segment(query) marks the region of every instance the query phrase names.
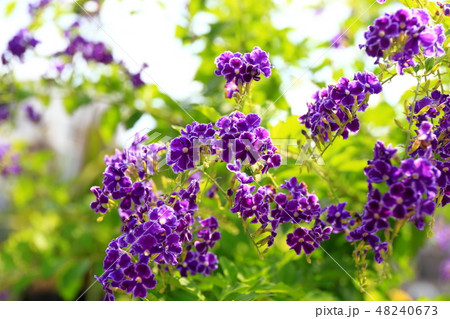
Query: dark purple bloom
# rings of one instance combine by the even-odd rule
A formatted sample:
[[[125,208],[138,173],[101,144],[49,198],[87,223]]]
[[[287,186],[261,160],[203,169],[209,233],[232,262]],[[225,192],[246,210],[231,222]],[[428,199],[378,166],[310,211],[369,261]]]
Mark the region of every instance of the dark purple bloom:
[[[365,93],[376,94],[380,93],[382,91],[382,87],[377,77],[372,73],[367,71],[363,73],[359,72],[354,75],[354,80],[356,80],[363,85]]]
[[[245,83],[249,83],[253,80],[258,81],[260,80],[260,73],[263,73],[266,78],[270,77],[272,67],[269,60],[269,55],[258,47],[255,47],[251,53],[242,54],[238,52],[234,53],[227,51],[218,56],[215,61],[216,67],[215,74],[219,76],[223,75],[227,82],[225,95],[227,98],[231,98],[235,92],[240,92],[241,86]]]
[[[273,66],[271,66],[269,59],[269,54],[257,47],[258,46],[254,47],[251,53],[246,53],[244,56],[244,60],[248,63],[254,66],[256,65],[261,72],[263,73],[266,78],[270,77]]]
[[[286,242],[288,246],[290,246],[299,256],[302,251],[308,255],[312,253],[315,249],[315,243],[313,238],[309,234],[309,230],[302,227],[300,227],[295,229],[293,233],[288,233]]]
[[[155,288],[157,283],[155,279],[154,280],[154,275],[151,271],[148,265],[140,263],[136,264],[131,264],[125,271],[125,275],[131,279],[125,280],[121,283],[120,288],[124,290],[128,293],[132,293],[134,297],[146,298],[148,291],[146,290]]]
[[[372,246],[372,248],[374,252],[374,258],[377,263],[381,263],[385,260],[384,259],[382,256],[382,252],[386,253],[388,249],[388,243],[386,242],[380,242],[382,243],[378,243]]]
[[[331,98],[338,104],[341,104],[351,109],[354,103],[359,99],[363,99],[365,97],[361,94],[364,92],[364,86],[358,81],[351,81],[345,77],[341,77],[336,85],[332,89],[330,93]]]
[[[10,115],[9,109],[7,104],[0,104],[0,123],[8,119],[9,119]]]
[[[127,166],[123,165],[119,166],[120,165],[113,165],[115,166],[109,165],[103,174],[105,176],[103,180],[103,184],[106,190],[110,192],[117,192],[124,191],[121,189],[126,189],[132,185],[131,181],[129,177],[125,175],[125,171],[127,170]]]
[[[348,39],[347,35],[344,33],[337,33],[330,41],[330,45],[335,48],[338,48],[345,47],[347,43]]]
[[[99,187],[98,186],[94,186],[89,189],[93,192],[97,199],[90,204],[91,209],[95,210],[96,213],[106,213],[108,209],[108,208],[104,206],[109,203],[109,198],[108,196],[104,194],[103,190]]]
[[[35,123],[39,123],[41,119],[41,114],[38,113],[31,105],[27,105],[24,110],[29,120]]]
[[[369,243],[369,245],[373,246],[377,243],[379,242],[379,237],[365,230],[364,227],[359,227],[350,232],[348,236],[346,237],[348,241],[352,242],[353,241],[359,240],[363,240]]]
[[[193,160],[194,156],[193,152],[194,152],[193,146],[191,140],[183,136],[176,138],[170,143],[169,151],[167,155],[167,164],[172,166],[173,171],[176,173],[182,172],[186,170],[194,168],[194,162]]]
[[[217,257],[214,253],[208,252],[207,254],[198,256],[198,261],[197,270],[196,268],[197,273],[203,274],[204,276],[209,275],[210,275],[212,271],[216,270],[218,267],[218,261]]]
[[[198,260],[197,260],[199,255],[197,252],[189,251],[188,251],[185,258],[183,262],[178,265],[177,268],[180,272],[181,277],[187,277],[190,271],[190,275],[195,275],[197,272]]]
[[[324,210],[328,212],[327,213],[326,222],[330,224],[332,227],[334,232],[340,232],[347,228],[348,223],[345,221],[351,217],[350,213],[346,210],[345,211],[346,202],[342,202],[337,205],[331,205]]]
[[[444,30],[442,25],[430,26],[428,25],[430,18],[426,11],[418,9],[411,9],[409,10],[401,9],[393,14],[387,14],[375,20],[374,24],[369,27],[368,31],[364,34],[366,42],[359,47],[364,48],[369,56],[377,58],[375,62],[377,64],[380,58],[392,56],[392,60],[397,62],[400,75],[403,74],[403,69],[415,65],[413,57],[420,53],[420,47],[422,47],[424,56],[440,56],[445,53],[441,46],[445,40]],[[396,51],[390,49],[394,47]]]
[[[133,87],[138,88],[144,85],[145,85],[145,83],[142,79],[142,73],[144,70],[144,69],[148,67],[148,65],[144,63],[140,70],[136,73],[129,73],[130,77]]]
[[[36,40],[27,29],[21,29],[8,43],[7,49],[10,54],[19,58],[19,60],[23,62],[23,58],[26,51],[30,48],[34,48],[41,41]]]

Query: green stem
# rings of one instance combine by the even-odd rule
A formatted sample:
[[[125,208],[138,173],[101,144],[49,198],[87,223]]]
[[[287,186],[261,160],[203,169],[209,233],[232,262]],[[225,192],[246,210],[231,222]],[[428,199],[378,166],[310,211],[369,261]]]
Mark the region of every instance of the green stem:
[[[411,109],[409,115],[409,124],[407,136],[404,147],[404,158],[405,160],[408,154],[408,150],[407,149],[410,142],[411,136],[411,131],[413,119],[415,102],[416,102],[418,96],[418,92],[420,87],[422,77],[420,76],[418,77],[418,81],[414,94],[414,98],[412,103],[410,107]]]

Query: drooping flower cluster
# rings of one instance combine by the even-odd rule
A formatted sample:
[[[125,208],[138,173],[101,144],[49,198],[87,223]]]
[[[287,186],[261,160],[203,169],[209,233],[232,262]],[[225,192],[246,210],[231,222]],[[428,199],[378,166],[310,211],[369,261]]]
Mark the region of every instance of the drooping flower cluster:
[[[287,223],[298,226],[302,223],[308,223],[313,225],[311,229],[307,229],[302,227],[297,228],[294,233],[288,234],[287,243],[297,254],[301,254],[301,248],[305,245],[304,252],[309,254],[318,247],[320,242],[328,239],[332,229],[319,219],[322,211],[316,195],[308,192],[306,184],[302,183],[298,183],[296,178],[294,177],[282,184],[281,188],[286,189],[288,194],[281,192],[277,193],[273,186],[268,185],[256,187],[248,184],[253,182],[253,178],[241,172],[237,172],[236,178],[240,183],[234,198],[234,205],[229,211],[240,214],[243,220],[249,219],[252,224],[261,224],[257,234],[270,233],[256,244],[262,246],[266,244],[268,247],[272,246],[277,235],[277,230],[281,224]],[[311,246],[302,243],[306,240],[313,246]]]
[[[23,63],[25,53],[28,49],[36,47],[40,42],[35,38],[32,35],[27,29],[21,29],[8,43],[7,49],[2,55],[2,64],[8,64],[12,59],[14,55]]]
[[[366,42],[359,47],[364,48],[369,56],[377,58],[375,62],[377,64],[381,58],[392,57],[393,61],[397,62],[399,73],[403,75],[403,69],[415,65],[414,56],[420,53],[420,46],[424,55],[429,57],[434,56],[441,56],[444,52],[442,45],[445,39],[444,29],[441,25],[429,26],[430,18],[426,11],[417,9],[401,9],[393,14],[386,14],[376,19],[373,25],[369,26],[368,30],[364,34]]]
[[[161,144],[141,145],[146,138],[136,136],[132,145],[123,151],[116,150],[116,154],[105,158],[106,167],[102,188],[97,186],[90,188],[97,198],[90,206],[97,212],[106,213],[115,201],[123,222],[122,234],[109,244],[104,262],[104,273],[98,279],[106,293],[105,300],[114,300],[113,290],[119,289],[136,297],[146,298],[148,289],[154,289],[157,282],[149,264],[151,262],[177,267],[183,276],[187,275],[187,264],[191,275],[199,273],[206,275],[217,268],[218,261],[216,256],[209,251],[221,237],[218,231],[218,221],[213,217],[198,220],[199,227],[194,228],[194,215],[197,210],[197,195],[200,190],[198,178],[187,179],[188,186],[170,194],[166,195],[155,192],[151,178],[157,172],[160,153],[166,147]],[[185,258],[181,261],[181,255],[184,249],[189,250]]]
[[[224,76],[227,83],[225,86],[226,92],[225,96],[230,99],[236,91],[242,93],[240,89],[245,83],[250,83],[252,80],[259,81],[261,72],[266,78],[270,77],[272,67],[269,58],[269,54],[258,47],[254,47],[252,52],[243,54],[239,52],[234,53],[230,51],[226,51],[216,58],[215,63],[217,68],[214,73],[219,76]]]
[[[105,162],[107,166],[104,172],[103,187],[94,186],[90,189],[96,197],[95,201],[91,203],[91,208],[100,213],[107,213],[110,200],[121,200],[119,207],[119,213],[123,220],[130,218],[133,211],[139,220],[142,220],[142,211],[148,209],[148,205],[155,201],[155,195],[152,189],[151,183],[146,179],[153,175],[157,170],[160,157],[159,153],[166,148],[163,144],[156,144],[144,145],[140,144],[148,137],[145,136],[140,138],[136,135],[135,139],[130,147],[122,151],[116,150],[115,156],[105,156]],[[133,179],[140,180],[133,183]]]
[[[425,97],[414,104],[414,115],[413,119],[408,119],[414,121],[419,129],[417,132],[417,136],[410,146],[410,151],[414,152],[420,155],[422,157],[429,148],[438,159],[444,160],[450,157],[450,98],[448,94],[442,94],[440,91],[436,90],[431,93],[430,97]],[[432,125],[431,121],[437,121],[436,125]]]
[[[393,218],[398,220],[407,219],[415,224],[418,229],[422,230],[425,225],[425,216],[433,214],[436,207],[434,200],[438,192],[437,181],[441,173],[427,158],[409,158],[402,161],[400,167],[395,166],[392,162],[397,150],[390,146],[386,147],[383,142],[379,141],[375,144],[373,160],[369,160],[364,172],[369,184],[369,190],[361,224],[350,232],[347,237],[348,241],[363,240],[370,245],[375,253],[375,260],[380,263],[384,260],[380,251],[387,251],[387,242],[381,242],[379,237],[375,233],[389,227],[389,219]],[[388,188],[387,192],[382,193],[375,185],[385,184]]]
[[[450,163],[447,161],[450,157],[450,96],[436,90],[432,92],[430,97],[425,97],[414,104],[414,117],[409,121],[414,121],[418,128],[416,137],[413,138],[409,147],[410,156],[419,156],[425,158],[430,159],[436,168],[440,171],[440,175],[437,180],[437,185],[439,186],[442,197],[441,203],[443,207],[450,202]],[[431,123],[438,121],[435,125]]]
[[[351,81],[347,78],[341,77],[337,84],[329,86],[316,92],[313,96],[313,101],[307,104],[308,108],[307,113],[299,118],[300,122],[310,129],[312,138],[321,143],[330,141],[334,132],[338,131],[344,139],[348,138],[349,132],[358,132],[360,125],[359,120],[356,115],[356,111],[365,111],[368,105],[367,102],[370,95],[379,93],[383,90],[376,76],[372,73],[368,72],[356,73]]]
[[[0,172],[1,176],[5,177],[13,175],[19,175],[22,170],[19,161],[19,154],[13,153],[11,150],[11,145],[9,144],[0,144]]]
[[[244,115],[243,113],[237,111],[218,120],[214,127],[213,123],[205,124],[201,124],[194,122],[181,131],[181,136],[173,139],[170,145],[166,163],[171,166],[175,173],[186,171],[194,168],[195,164],[200,160],[201,155],[207,153],[220,156],[221,160],[227,163],[234,163],[236,160],[253,165],[259,162],[263,173],[273,167],[278,167],[281,163],[281,159],[280,155],[275,153],[277,149],[272,143],[269,132],[264,128],[260,126],[261,118],[255,114]]]

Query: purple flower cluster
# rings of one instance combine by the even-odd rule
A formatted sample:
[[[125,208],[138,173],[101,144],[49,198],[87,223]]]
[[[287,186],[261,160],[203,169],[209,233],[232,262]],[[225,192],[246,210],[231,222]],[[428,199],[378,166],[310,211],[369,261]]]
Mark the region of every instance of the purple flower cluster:
[[[325,142],[330,141],[333,132],[339,131],[343,138],[347,139],[350,132],[358,132],[360,127],[359,120],[356,115],[356,111],[364,111],[368,106],[367,102],[368,98],[371,94],[377,94],[381,92],[382,88],[376,76],[372,73],[368,72],[356,73],[352,81],[345,77],[341,77],[337,84],[329,86],[316,92],[313,96],[313,102],[307,104],[308,108],[307,113],[299,118],[300,122],[307,128],[311,130],[311,135],[316,141]]]
[[[120,200],[119,213],[123,220],[130,218],[134,214],[141,222],[143,217],[143,212],[148,210],[149,205],[156,201],[156,196],[152,190],[151,184],[147,179],[156,172],[160,158],[159,153],[165,149],[165,145],[156,143],[147,145],[140,144],[148,138],[146,136],[140,137],[136,135],[134,140],[130,147],[122,151],[116,150],[115,155],[105,157],[106,168],[103,174],[103,187],[94,186],[90,189],[96,197],[95,201],[91,203],[91,208],[97,212],[104,214],[108,211],[109,202],[113,200]],[[133,183],[133,179],[139,180]]]
[[[430,17],[426,11],[417,9],[401,9],[393,14],[386,14],[376,19],[364,34],[366,42],[360,45],[360,48],[365,48],[368,55],[377,58],[375,63],[379,62],[380,58],[392,57],[392,60],[398,63],[399,74],[403,74],[403,69],[415,65],[413,57],[420,53],[420,46],[425,56],[440,56],[444,54],[442,47],[445,37],[443,25],[429,26]]]
[[[269,58],[269,54],[258,47],[254,47],[252,52],[243,54],[239,52],[234,53],[230,51],[226,51],[216,58],[215,63],[217,68],[214,73],[218,76],[222,76],[223,75],[227,83],[225,87],[226,89],[226,97],[231,98],[235,92],[239,92],[244,83],[249,83],[253,80],[258,82],[260,79],[260,74],[263,73],[266,78],[270,77],[272,67]]]
[[[417,136],[410,147],[410,150],[415,152],[421,156],[423,156],[428,149],[431,148],[432,153],[440,159],[444,160],[450,157],[450,96],[447,94],[442,94],[440,91],[436,90],[431,93],[430,97],[425,97],[414,104],[414,118],[409,120],[414,120],[419,130],[417,130]],[[436,125],[431,124],[432,121],[439,121]]]
[[[145,83],[141,78],[143,70],[149,66],[145,63],[144,63],[141,68],[137,73],[132,73],[128,72],[132,83],[133,87],[138,88],[146,84]]]
[[[393,165],[392,160],[397,151],[390,146],[386,147],[383,142],[379,141],[375,144],[373,160],[369,160],[364,172],[367,177],[369,188],[367,199],[361,219],[361,224],[350,232],[347,237],[348,241],[363,240],[370,245],[375,253],[375,259],[379,264],[384,260],[380,251],[387,251],[387,242],[381,242],[379,237],[374,234],[381,230],[386,229],[390,226],[389,219],[393,218],[399,220],[406,218],[415,224],[418,229],[422,230],[425,225],[425,216],[433,214],[436,207],[434,200],[438,192],[437,181],[441,173],[427,158],[420,158],[416,159],[410,158],[402,161],[400,167]],[[389,189],[383,193],[374,186],[383,184]]]
[[[247,181],[245,172],[236,177],[241,183],[236,192],[234,199],[234,206],[229,210],[233,213],[239,213],[243,220],[251,219],[251,223],[260,225],[259,233],[267,232],[270,234],[257,243],[261,246],[265,244],[269,247],[273,245],[279,226],[285,223],[297,225],[301,223],[310,223],[314,222],[313,227],[309,230],[301,227],[296,229],[294,233],[288,234],[287,240],[287,244],[300,255],[302,246],[306,254],[308,254],[318,247],[320,242],[328,239],[332,229],[319,219],[322,211],[318,199],[316,195],[308,192],[306,184],[302,183],[298,183],[296,178],[294,177],[282,184],[281,188],[287,190],[288,194],[281,192],[277,193],[272,186],[261,186],[257,188],[248,184],[254,181],[251,177]],[[311,246],[302,243],[304,241],[311,243]]]
[[[109,244],[103,266],[105,272],[97,278],[106,293],[105,300],[114,300],[113,291],[121,290],[136,297],[146,298],[148,289],[154,289],[157,283],[154,274],[149,266],[149,262],[175,266],[179,269],[182,276],[187,275],[188,269],[192,275],[199,273],[206,275],[217,268],[218,261],[216,256],[209,251],[221,237],[218,227],[218,221],[214,216],[204,219],[198,218],[198,228],[194,228],[194,215],[197,210],[197,195],[200,190],[198,179],[191,178],[187,187],[166,195],[154,192],[151,178],[156,172],[161,151],[166,147],[161,144],[141,145],[146,138],[136,135],[132,145],[122,152],[117,150],[115,155],[105,158],[106,166],[102,188],[96,186],[91,188],[97,199],[91,203],[91,208],[100,213],[106,213],[111,205],[116,200],[123,223],[122,234]],[[182,261],[181,254],[185,248],[188,252]]]
[[[7,51],[2,54],[2,64],[8,64],[11,60],[14,55],[22,62],[23,62],[25,52],[29,49],[37,46],[41,42],[34,38],[30,32],[26,29],[22,29],[8,42]]]
[[[99,63],[108,64],[113,62],[113,57],[110,51],[103,42],[90,41],[86,39],[79,35],[70,38],[70,42],[66,49],[62,53],[72,57],[78,53],[80,53],[86,61],[94,61]]]
[[[15,154],[11,152],[11,145],[7,144],[0,144],[0,172],[1,176],[5,177],[13,175],[18,175],[22,171],[21,167],[19,163],[19,154]]]
[[[412,139],[409,149],[411,156],[418,156],[430,159],[436,168],[440,171],[440,175],[437,180],[437,184],[441,190],[443,196],[441,203],[443,207],[450,202],[450,163],[447,161],[450,157],[450,96],[436,90],[432,92],[430,97],[425,97],[414,104],[414,117],[409,121],[414,121],[418,128],[416,137]],[[437,122],[434,126],[432,122]]]
[[[201,124],[194,122],[181,131],[181,136],[173,139],[170,145],[167,157],[167,164],[172,166],[173,171],[177,173],[193,169],[196,162],[200,160],[201,153],[207,149],[209,153],[220,155],[221,160],[227,163],[233,163],[239,160],[243,163],[255,164],[260,161],[263,167],[262,172],[267,172],[268,168],[278,167],[281,163],[281,159],[280,155],[275,153],[277,149],[271,142],[269,131],[259,126],[261,121],[260,117],[255,114],[244,115],[243,113],[237,111],[218,120],[214,127],[213,123],[205,124]]]

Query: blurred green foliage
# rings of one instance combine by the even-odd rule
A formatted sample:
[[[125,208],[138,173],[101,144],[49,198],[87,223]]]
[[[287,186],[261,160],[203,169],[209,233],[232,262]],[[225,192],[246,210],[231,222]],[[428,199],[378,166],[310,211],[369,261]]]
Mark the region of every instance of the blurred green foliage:
[[[113,138],[120,124],[130,129],[143,114],[149,114],[155,119],[158,132],[169,137],[178,134],[177,128],[192,121],[184,109],[198,121],[214,121],[234,108],[223,96],[224,80],[214,75],[214,58],[226,50],[248,52],[256,45],[271,53],[271,59],[278,62],[272,77],[255,84],[249,104],[251,109],[264,114],[263,125],[269,127],[272,137],[304,141],[297,119],[282,91],[291,83],[283,83],[281,75],[294,67],[307,73],[312,83],[324,86],[323,80],[314,75],[321,70],[331,71],[329,83],[345,74],[339,62],[326,58],[317,65],[310,65],[310,57],[330,46],[308,38],[295,42],[290,39],[291,28],[278,29],[273,25],[272,14],[293,1],[253,0],[193,0],[186,3],[183,21],[177,26],[175,35],[185,46],[199,47],[197,56],[202,60],[194,78],[202,84],[203,103],[198,105],[185,101],[174,101],[151,83],[135,90],[125,79],[120,65],[100,66],[89,64],[87,73],[75,67],[68,80],[43,78],[39,81],[18,81],[13,72],[3,73],[0,79],[0,99],[14,106],[15,113],[23,101],[31,97],[38,98],[45,107],[52,104],[55,88],[62,97],[61,102],[68,114],[97,103],[104,103],[108,108],[93,120],[83,142],[84,146],[80,168],[74,178],[65,178],[49,145],[27,145],[24,141],[14,144],[22,153],[23,174],[0,181],[6,194],[6,207],[1,209],[0,246],[0,292],[6,292],[9,299],[75,299],[94,282],[93,275],[101,273],[104,251],[109,241],[120,233],[120,221],[117,215],[109,213],[100,224],[88,206],[93,197],[89,190],[90,186],[101,184],[104,155],[114,153]],[[358,271],[352,258],[353,246],[341,236],[335,236],[312,255],[310,261],[289,251],[281,234],[273,247],[261,260],[238,219],[214,200],[202,196],[199,216],[215,215],[220,220],[222,237],[215,249],[220,261],[219,269],[210,277],[158,277],[158,287],[149,295],[148,300],[370,300],[351,277],[357,278]],[[404,142],[406,136],[397,128],[394,118],[404,124],[403,101],[412,97],[408,90],[399,102],[389,104],[383,98],[361,115],[362,130],[348,141],[337,140],[324,156],[325,166],[281,166],[274,173],[279,184],[293,176],[307,183],[310,191],[316,192],[323,206],[340,201],[348,201],[350,211],[361,211],[366,199],[367,186],[363,172],[367,159],[371,158],[374,141],[381,139],[396,146]],[[415,276],[414,262],[417,252],[426,240],[427,233],[405,226],[395,241],[393,254],[385,265],[376,265],[372,260],[364,275],[368,277],[368,292],[377,300],[392,299],[390,292]],[[348,29],[349,45],[358,51],[355,36],[384,11],[383,5],[373,5],[373,0],[341,1],[353,13],[343,22],[341,30]],[[87,15],[76,4],[69,8],[54,4],[52,20],[57,25],[61,16],[73,13]],[[319,11],[329,3],[324,0],[311,5],[306,9],[318,13],[316,28],[323,27]],[[102,299],[101,287],[96,283],[82,299]],[[208,32],[196,33],[195,25],[201,17],[209,16]],[[17,0],[1,4],[5,17],[14,12]],[[367,63],[362,54],[353,63],[354,72],[361,71]],[[40,14],[30,24],[30,29],[38,29],[48,17]],[[225,167],[217,167],[217,175],[226,179]],[[161,181],[161,188],[170,186],[173,181]],[[0,128],[1,134],[6,134],[11,128]],[[288,150],[295,152],[299,148],[293,144]],[[449,209],[438,211],[449,216]],[[226,199],[221,196],[220,203],[225,205]],[[435,5],[429,4],[431,10],[436,10]],[[90,74],[98,75],[94,81]],[[448,19],[443,22],[449,27]],[[411,0],[404,5],[415,3]]]

